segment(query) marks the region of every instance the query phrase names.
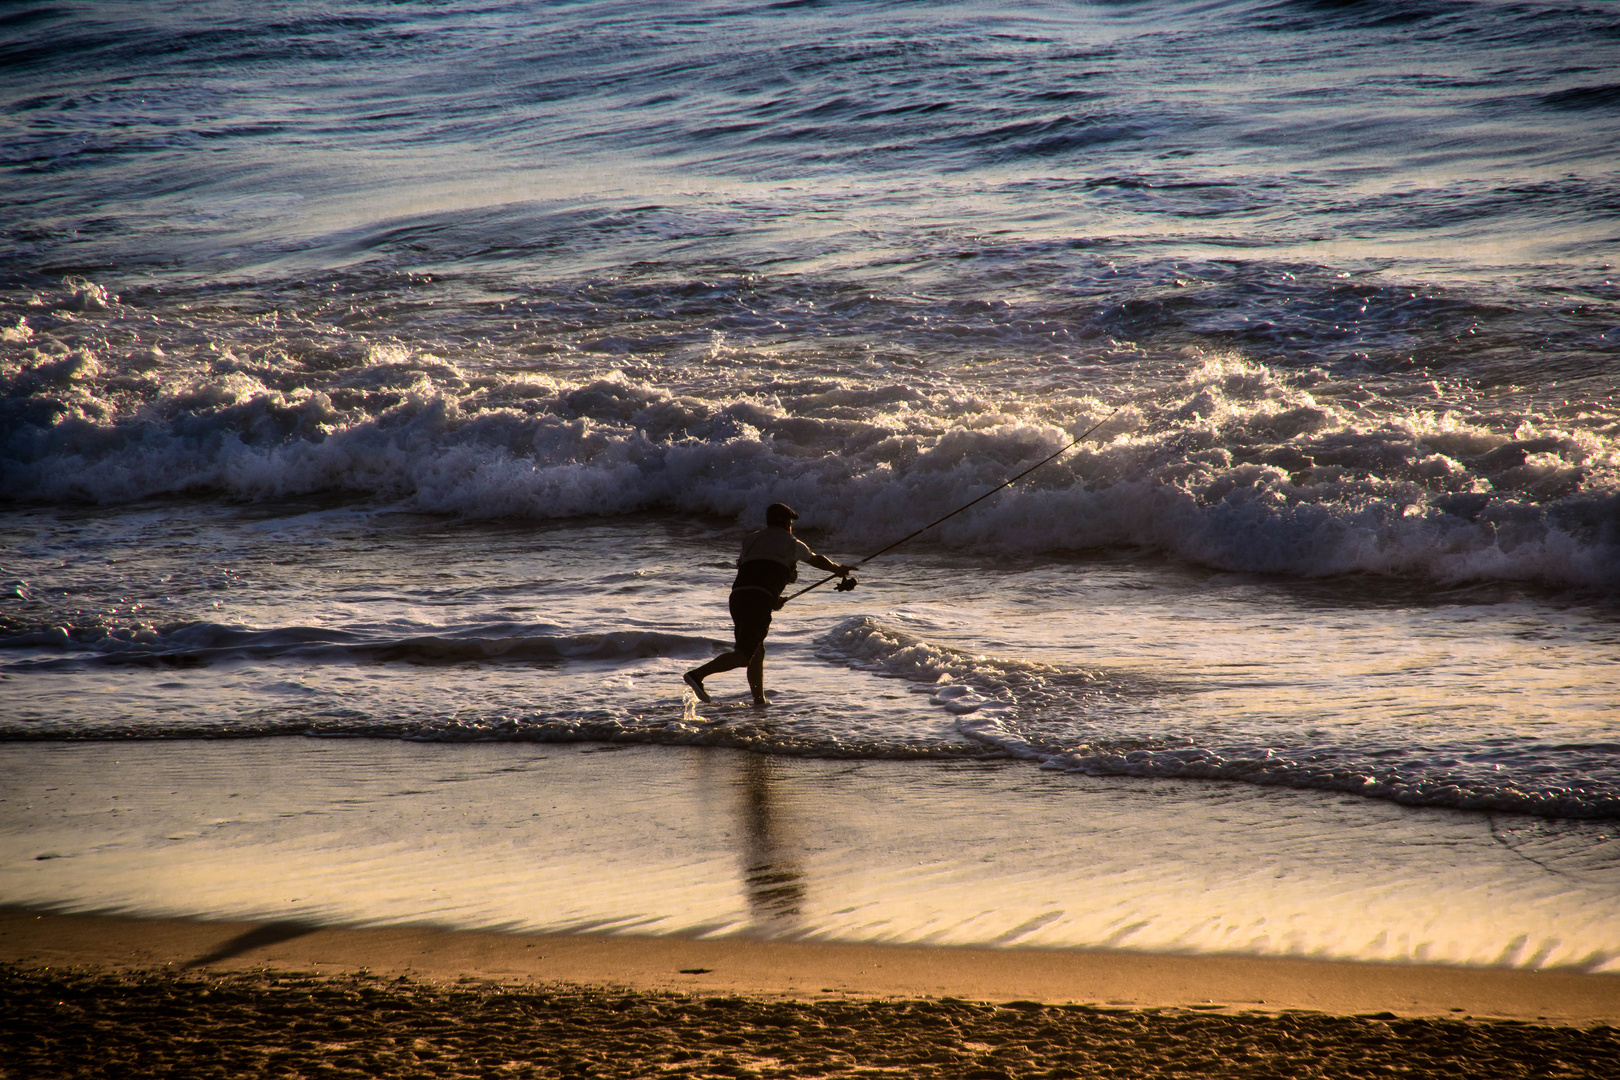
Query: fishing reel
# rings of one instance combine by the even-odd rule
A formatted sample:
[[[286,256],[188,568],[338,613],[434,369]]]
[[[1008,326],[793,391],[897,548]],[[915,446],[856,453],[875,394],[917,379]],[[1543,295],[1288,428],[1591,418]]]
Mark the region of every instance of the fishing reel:
[[[857,579],[851,575],[843,578],[835,588],[835,591],[842,592],[846,592],[853,591],[857,584]]]

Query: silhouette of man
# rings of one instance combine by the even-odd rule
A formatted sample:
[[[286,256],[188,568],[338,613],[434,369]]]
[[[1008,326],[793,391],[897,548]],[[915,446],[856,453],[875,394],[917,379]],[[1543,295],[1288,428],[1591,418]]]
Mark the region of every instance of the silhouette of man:
[[[846,578],[854,568],[833,562],[811,550],[791,532],[798,513],[783,503],[772,503],[766,510],[766,528],[746,537],[737,564],[738,573],[731,588],[729,605],[735,628],[735,648],[684,674],[684,680],[702,702],[712,701],[702,682],[712,674],[745,666],[756,709],[766,707],[763,685],[764,643],[770,627],[773,612],[782,606],[781,594],[787,585],[797,580],[798,561]]]

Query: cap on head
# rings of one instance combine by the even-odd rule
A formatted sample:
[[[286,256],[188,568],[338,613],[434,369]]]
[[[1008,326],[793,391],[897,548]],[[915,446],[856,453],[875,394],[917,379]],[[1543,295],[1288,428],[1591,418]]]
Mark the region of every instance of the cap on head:
[[[788,528],[799,515],[790,507],[782,503],[773,503],[766,508],[766,523],[768,527]]]

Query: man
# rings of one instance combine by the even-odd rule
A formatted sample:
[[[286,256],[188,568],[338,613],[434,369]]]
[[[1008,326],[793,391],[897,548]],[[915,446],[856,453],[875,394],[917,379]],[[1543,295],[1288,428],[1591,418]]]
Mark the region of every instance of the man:
[[[781,595],[785,586],[797,580],[797,562],[802,561],[827,572],[846,578],[854,568],[835,563],[816,553],[793,535],[792,524],[798,513],[783,503],[772,503],[766,510],[766,528],[745,538],[737,564],[738,572],[730,593],[729,605],[735,628],[735,649],[684,675],[684,680],[702,702],[712,701],[702,682],[709,675],[745,666],[756,709],[766,707],[763,685],[764,644],[774,611],[783,606]]]

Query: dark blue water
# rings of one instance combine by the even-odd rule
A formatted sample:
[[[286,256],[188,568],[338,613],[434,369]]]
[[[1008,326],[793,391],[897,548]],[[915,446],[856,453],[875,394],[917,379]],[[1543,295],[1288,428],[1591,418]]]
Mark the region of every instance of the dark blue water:
[[[541,277],[652,258],[675,265],[702,259],[764,260],[778,272],[837,257],[870,274],[877,254],[932,263],[930,278],[983,278],[949,259],[1013,254],[1019,244],[1084,247],[1106,259],[1264,260],[1513,280],[1614,298],[1604,280],[1618,197],[1613,152],[1620,102],[1620,19],[1607,4],[1451,3],[1028,4],[1000,13],[941,4],[683,5],[678,12],[634,4],[108,4],[12,6],[3,32],[7,255],[19,270],[71,266],[245,274],[288,263],[326,269],[353,261],[500,269]]]

